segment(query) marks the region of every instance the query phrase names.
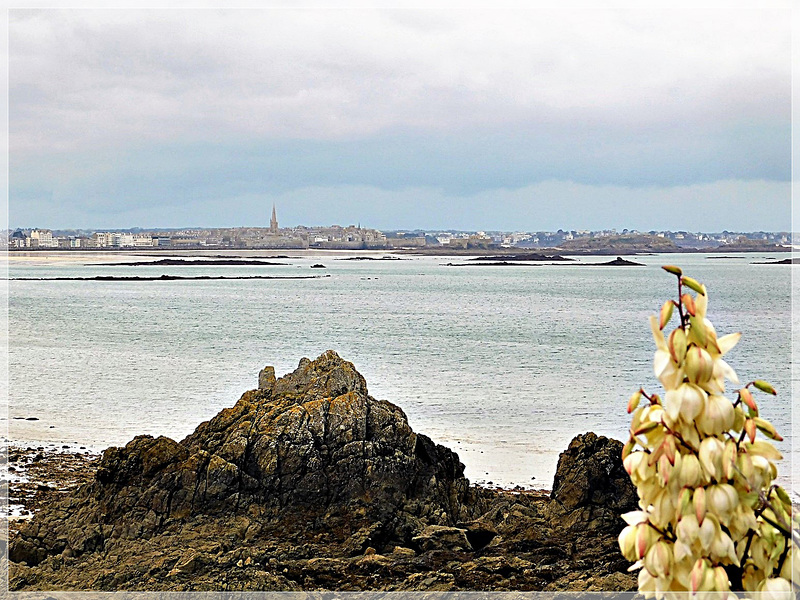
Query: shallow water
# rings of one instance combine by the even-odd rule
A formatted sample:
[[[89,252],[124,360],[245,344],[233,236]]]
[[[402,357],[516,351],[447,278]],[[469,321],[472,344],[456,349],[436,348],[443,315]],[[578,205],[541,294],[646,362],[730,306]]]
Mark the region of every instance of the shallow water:
[[[336,259],[363,253],[317,253],[282,251],[295,257],[276,267],[135,267],[89,266],[85,263],[130,261],[131,256],[61,254],[10,255],[10,277],[50,277],[112,275],[331,275],[321,279],[124,282],[80,281],[9,281],[9,424],[11,437],[19,441],[79,442],[97,448],[124,443],[141,432],[180,439],[256,385],[258,370],[270,363],[279,375],[294,369],[301,357],[313,358],[330,348],[352,362],[365,377],[371,394],[402,406],[413,428],[458,451],[470,480],[497,484],[550,487],[558,456],[574,435],[588,431],[619,438],[627,437],[626,398],[642,384],[650,391],[658,391],[651,367],[653,344],[647,320],[675,290],[674,280],[657,267],[672,262],[709,286],[709,315],[720,335],[742,330],[743,339],[727,358],[744,381],[763,377],[781,392],[775,400],[762,395],[762,412],[787,438],[781,447],[787,456],[791,437],[791,266],[750,264],[771,255],[761,253],[711,259],[708,255],[675,255],[635,257],[647,267],[592,267],[561,264],[517,267],[445,267],[446,262],[465,262],[460,258],[423,257],[400,261],[345,261]],[[236,255],[267,256],[269,252],[240,252]],[[609,260],[605,258],[580,258],[581,263]],[[310,270],[313,263],[323,263],[327,269]],[[38,421],[22,421],[12,417],[38,417]]]

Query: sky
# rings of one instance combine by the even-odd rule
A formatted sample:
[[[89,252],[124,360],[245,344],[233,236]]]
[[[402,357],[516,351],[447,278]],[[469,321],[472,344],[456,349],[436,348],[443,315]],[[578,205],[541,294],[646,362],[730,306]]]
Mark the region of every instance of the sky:
[[[382,229],[542,230],[577,229],[784,231],[791,228],[791,17],[789,9],[677,8],[663,10],[563,9],[368,9],[158,10],[18,9],[9,11],[9,227],[86,228],[267,226],[275,203],[281,226],[355,224]]]

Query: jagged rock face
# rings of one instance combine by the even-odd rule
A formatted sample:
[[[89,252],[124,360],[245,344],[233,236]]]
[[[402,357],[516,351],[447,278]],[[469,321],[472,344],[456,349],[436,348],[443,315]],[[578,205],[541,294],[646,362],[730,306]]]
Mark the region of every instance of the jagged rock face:
[[[638,508],[638,495],[622,463],[621,456],[623,444],[619,441],[600,436],[590,432],[575,437],[565,451],[560,454],[552,489],[551,496],[565,512],[564,522],[568,526],[577,526],[588,531],[604,530],[612,533],[621,530],[624,524],[618,515]]]
[[[138,436],[123,448],[110,448],[103,454],[95,481],[81,489],[78,494],[23,528],[11,548],[11,560],[37,564],[48,555],[65,551],[73,555],[102,548],[108,539],[151,537],[175,521],[245,513],[260,523],[296,518],[313,527],[330,528],[338,523],[346,532],[379,522],[379,534],[374,535],[372,545],[407,542],[429,524],[448,525],[471,518],[466,506],[469,487],[457,454],[412,431],[401,408],[369,396],[363,376],[331,350],[313,361],[304,358],[294,372],[276,380],[271,367],[260,372],[259,389],[246,392],[233,408],[225,409],[179,443],[164,437]]]

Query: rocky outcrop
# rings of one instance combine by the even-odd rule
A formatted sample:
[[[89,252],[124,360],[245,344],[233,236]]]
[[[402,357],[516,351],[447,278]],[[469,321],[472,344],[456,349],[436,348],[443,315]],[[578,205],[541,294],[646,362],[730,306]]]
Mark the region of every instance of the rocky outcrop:
[[[551,497],[564,512],[562,519],[567,527],[576,526],[583,530],[616,534],[621,530],[624,524],[619,518],[619,514],[638,509],[638,497],[637,492],[622,464],[621,457],[623,444],[618,441],[590,433],[574,437],[567,450],[560,454],[552,489]]]
[[[610,532],[613,511],[627,503],[613,488],[622,466],[612,441],[589,434],[575,439],[561,459],[552,501],[542,493],[488,490],[469,486],[456,453],[411,430],[401,408],[369,396],[365,380],[352,365],[330,350],[315,360],[302,359],[295,371],[277,380],[271,366],[261,371],[256,388],[180,442],[163,437],[138,436],[123,448],[109,448],[103,455],[93,479],[22,526],[10,545],[10,589],[293,590],[395,590],[506,589],[510,590],[629,589],[635,584]],[[575,527],[582,518],[587,527]]]
[[[337,523],[343,531],[378,522],[382,525],[370,544],[379,548],[389,543],[406,543],[429,522],[447,526],[470,516],[465,510],[469,483],[463,476],[463,466],[453,452],[412,431],[401,408],[369,396],[365,380],[351,364],[330,350],[313,362],[304,358],[293,373],[276,380],[271,366],[260,372],[258,389],[245,393],[233,408],[223,410],[180,443],[164,437],[138,436],[123,448],[110,448],[103,455],[94,481],[73,499],[75,511],[68,519],[55,512],[20,531],[20,538],[11,548],[11,559],[35,565],[49,555],[68,551],[72,556],[105,548],[106,540],[118,538],[136,539],[152,537],[169,524],[200,516],[220,516],[246,512],[267,520],[298,519],[328,527]]]

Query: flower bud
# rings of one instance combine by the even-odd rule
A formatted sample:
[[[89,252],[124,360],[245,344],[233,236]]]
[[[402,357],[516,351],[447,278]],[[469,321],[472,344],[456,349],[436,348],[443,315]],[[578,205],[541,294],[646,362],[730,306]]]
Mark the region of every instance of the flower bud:
[[[738,494],[735,488],[728,484],[721,483],[716,485],[710,486],[706,489],[707,501],[708,509],[718,517],[719,521],[724,523],[729,521],[733,513],[739,502]]]
[[[694,317],[696,314],[696,308],[694,300],[692,296],[688,293],[681,296],[681,303],[685,306],[686,310],[690,316]]]
[[[705,488],[700,487],[695,490],[693,496],[693,503],[695,510],[695,514],[698,525],[702,526],[705,519],[707,509]]]
[[[633,561],[637,560],[636,546],[637,532],[637,526],[628,526],[623,529],[618,538],[619,547],[622,554],[628,561]]]
[[[733,479],[735,471],[735,462],[738,450],[736,443],[730,439],[725,442],[724,449],[721,461],[721,467],[723,478],[727,480]]]
[[[759,600],[794,600],[794,595],[792,591],[792,587],[789,581],[782,578],[767,578],[758,586],[757,591],[760,592]]]
[[[751,392],[747,388],[743,388],[738,391],[738,393],[743,403],[751,410],[758,414],[758,409]]]
[[[773,395],[776,395],[777,393],[773,386],[767,382],[762,380],[756,380],[752,383],[755,387],[763,392]]]
[[[695,593],[700,590],[703,582],[709,569],[709,567],[706,560],[701,558],[696,561],[691,573],[691,591]]]
[[[774,426],[768,421],[759,417],[753,417],[752,420],[757,428],[768,437],[777,441],[781,441],[784,439],[778,433]]]
[[[689,319],[690,326],[688,339],[691,341],[704,348],[706,347],[708,340],[708,332],[705,325],[701,319],[691,316]]]
[[[642,395],[641,390],[632,395],[629,399],[627,410],[629,414],[633,412],[638,406]]]
[[[661,268],[669,273],[676,275],[679,277],[682,275],[682,271],[679,267],[671,265],[666,265],[661,267]]]
[[[681,276],[681,283],[701,295],[706,295],[706,291],[704,286],[694,279],[686,276]]]
[[[659,327],[662,331],[666,325],[670,320],[673,314],[674,304],[672,300],[667,300],[663,305],[660,311],[659,320]]]
[[[718,566],[713,569],[714,577],[714,591],[730,591],[730,584],[727,573],[723,567]]]
[[[704,433],[708,435],[718,435],[731,429],[734,421],[734,411],[732,403],[724,396],[713,394],[708,396],[704,410],[697,419],[698,428]]]
[[[718,480],[721,478],[721,460],[724,449],[722,442],[714,437],[707,437],[701,442],[698,457],[701,465],[710,478]]]
[[[682,462],[680,474],[680,483],[682,487],[694,488],[706,482],[698,457],[693,454],[687,454],[682,457]]]
[[[710,380],[713,372],[713,360],[710,354],[705,350],[697,346],[693,346],[688,349],[686,354],[684,367],[686,375],[690,382],[702,385]]]
[[[749,438],[751,443],[755,441],[756,437],[756,425],[752,418],[750,418],[745,420],[744,429]]]
[[[660,540],[653,545],[647,552],[644,558],[644,567],[655,577],[670,577],[673,563],[673,554],[669,544],[665,540]]]
[[[671,332],[667,341],[669,352],[672,359],[676,365],[680,366],[684,359],[687,349],[686,336],[684,330],[679,327]]]

